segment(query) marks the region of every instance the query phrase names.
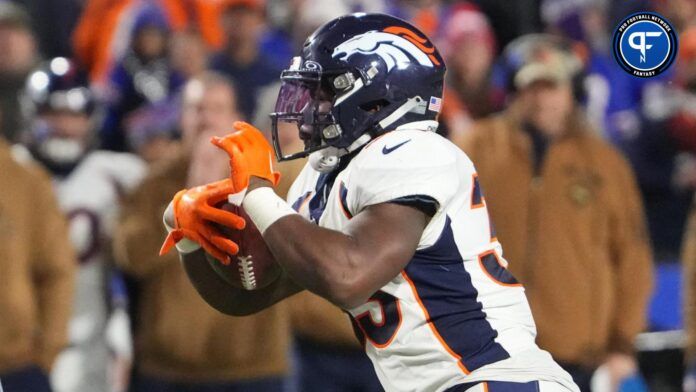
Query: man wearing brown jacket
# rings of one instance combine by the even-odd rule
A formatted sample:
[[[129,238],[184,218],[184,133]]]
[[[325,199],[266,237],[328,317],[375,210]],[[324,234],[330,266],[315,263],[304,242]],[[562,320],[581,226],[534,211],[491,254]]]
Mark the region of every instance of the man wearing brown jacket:
[[[132,387],[134,391],[281,391],[288,366],[286,358],[289,338],[287,312],[283,306],[276,306],[252,316],[240,318],[223,315],[206,304],[194,290],[174,253],[159,258],[158,249],[166,233],[162,227],[161,218],[171,195],[181,189],[221,179],[228,174],[228,158],[209,144],[210,136],[228,133],[232,122],[239,119],[234,89],[224,77],[210,72],[190,81],[184,90],[181,124],[183,140],[182,149],[160,165],[153,168],[150,174],[125,203],[115,242],[115,249],[119,265],[139,280],[139,308],[136,315],[135,377]]]
[[[575,103],[571,82],[574,70],[571,54],[551,46],[533,49],[513,77],[517,92],[509,108],[504,113],[476,123],[473,132],[457,142],[473,161],[477,169],[498,238],[504,246],[511,271],[525,286],[538,330],[538,344],[549,352],[573,377],[583,391],[588,391],[594,369],[606,363],[614,385],[638,370],[633,354],[633,339],[645,326],[647,300],[651,290],[651,251],[645,231],[642,205],[633,174],[627,163],[614,148],[592,135]]]
[[[57,355],[67,342],[67,329],[73,295],[73,285],[75,269],[77,262],[69,240],[66,222],[57,205],[49,177],[37,167],[28,163],[22,164],[15,159],[8,144],[0,136],[0,223],[0,318],[0,378],[6,391],[28,391],[37,392],[50,391],[47,375]]]

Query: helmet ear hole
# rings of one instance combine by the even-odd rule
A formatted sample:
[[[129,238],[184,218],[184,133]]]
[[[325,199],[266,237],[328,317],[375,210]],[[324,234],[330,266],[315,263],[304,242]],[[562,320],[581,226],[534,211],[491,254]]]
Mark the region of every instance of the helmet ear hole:
[[[380,110],[388,106],[389,106],[390,102],[384,99],[380,99],[378,100],[370,101],[363,104],[359,106],[363,111],[370,112],[375,112]]]

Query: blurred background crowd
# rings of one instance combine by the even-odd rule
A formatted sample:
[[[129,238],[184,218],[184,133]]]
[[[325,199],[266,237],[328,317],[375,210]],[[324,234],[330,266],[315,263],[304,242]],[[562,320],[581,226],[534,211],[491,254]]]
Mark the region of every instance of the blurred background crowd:
[[[227,176],[227,158],[207,143],[211,136],[224,134],[241,118],[268,132],[282,71],[312,31],[330,19],[352,12],[386,12],[412,22],[434,41],[448,63],[447,83],[439,130],[468,153],[476,165],[511,270],[526,286],[539,331],[539,342],[570,372],[584,391],[635,390],[696,391],[696,286],[696,226],[696,215],[687,223],[696,188],[696,0],[286,0],[0,0],[0,307],[0,378],[6,391],[299,391],[369,392],[382,390],[346,316],[327,302],[306,292],[251,317],[230,317],[214,312],[193,290],[174,255],[156,256],[164,235],[160,216],[176,191]],[[645,9],[658,12],[672,22],[680,37],[678,57],[670,71],[655,78],[639,79],[626,74],[612,58],[611,34],[622,17]],[[284,194],[304,162],[296,161],[280,164],[284,178],[277,191]],[[298,143],[297,135],[281,134],[283,146]]]

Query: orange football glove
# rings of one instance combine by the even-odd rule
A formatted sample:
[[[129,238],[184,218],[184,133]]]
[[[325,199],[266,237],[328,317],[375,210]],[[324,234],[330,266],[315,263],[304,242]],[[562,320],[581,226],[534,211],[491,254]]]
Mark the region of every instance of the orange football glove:
[[[231,178],[234,185],[235,193],[245,191],[249,184],[250,177],[254,176],[266,179],[276,186],[280,179],[280,173],[274,170],[275,156],[273,151],[267,140],[259,130],[250,124],[237,120],[232,126],[238,131],[224,137],[212,137],[211,143],[224,150],[230,157]]]
[[[213,226],[212,222],[240,230],[244,228],[246,223],[244,219],[233,213],[215,207],[219,202],[226,201],[229,194],[234,193],[231,179],[226,179],[187,190],[179,191],[175,196],[172,203],[175,221],[174,229],[170,231],[161,248],[160,255],[164,255],[179,241],[186,238],[199,244],[209,254],[227,266],[230,262],[230,255],[235,255],[239,249],[238,245],[224,236],[218,229]]]

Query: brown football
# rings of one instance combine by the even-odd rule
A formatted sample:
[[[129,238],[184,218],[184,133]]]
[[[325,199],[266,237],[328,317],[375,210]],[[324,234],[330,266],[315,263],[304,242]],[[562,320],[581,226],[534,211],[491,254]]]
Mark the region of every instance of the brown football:
[[[207,259],[214,271],[227,282],[236,287],[248,290],[254,290],[266,287],[276,280],[279,276],[281,271],[279,266],[275,261],[260,232],[242,208],[225,202],[220,208],[234,213],[246,219],[246,227],[242,230],[236,230],[218,225],[225,236],[239,245],[239,251],[237,255],[231,256],[232,261],[229,265],[225,265],[208,255]]]

